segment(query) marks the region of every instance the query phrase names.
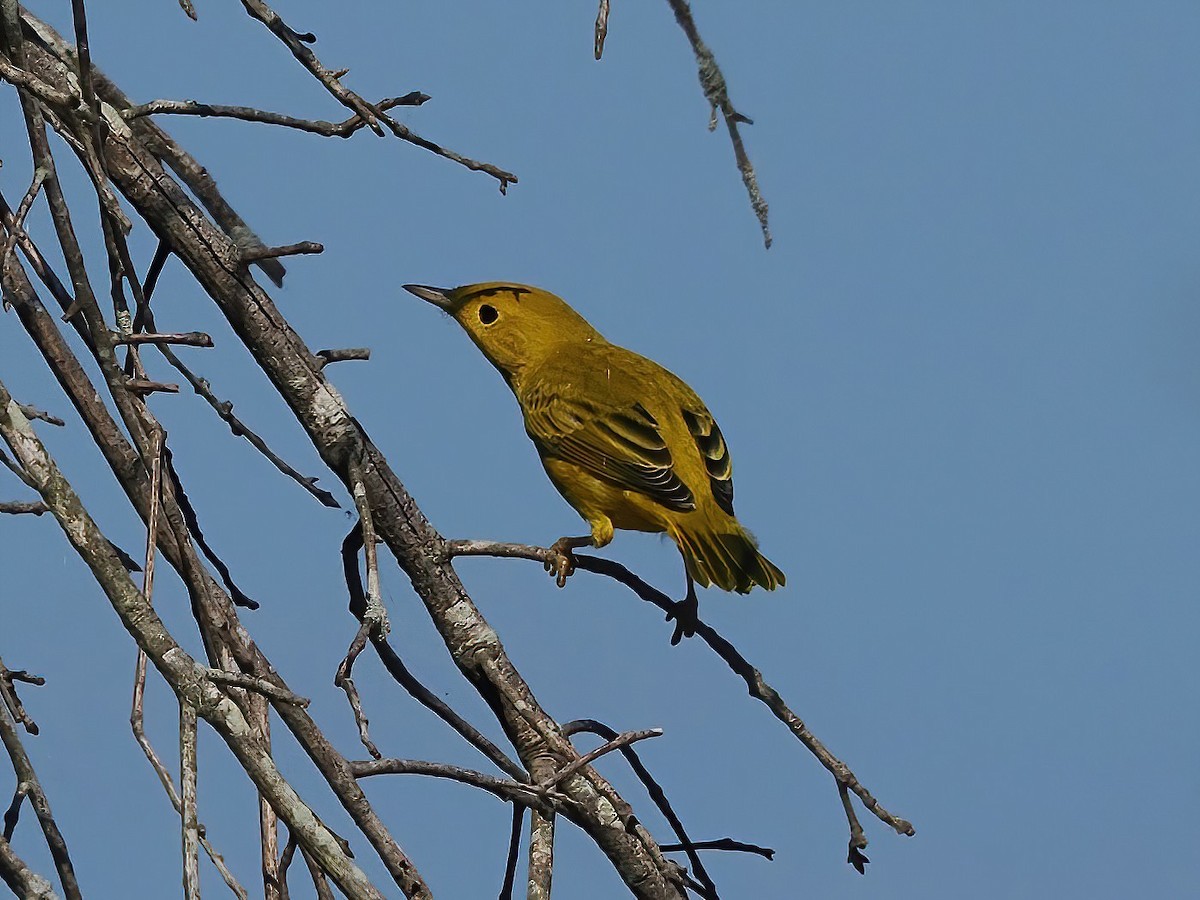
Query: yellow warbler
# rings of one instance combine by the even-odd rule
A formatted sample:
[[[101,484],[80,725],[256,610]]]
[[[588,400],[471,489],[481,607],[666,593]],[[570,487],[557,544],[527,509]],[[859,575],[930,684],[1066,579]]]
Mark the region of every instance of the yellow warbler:
[[[688,577],[688,599],[694,616],[695,596],[692,581],[746,594],[755,584],[769,590],[785,583],[785,575],[756,549],[756,542],[734,517],[730,454],[717,424],[698,396],[682,380],[653,361],[608,341],[562,299],[544,290],[524,285],[495,282],[446,289],[404,284],[406,290],[450,313],[502,375],[518,400],[527,431],[553,484],[591,526],[591,536],[561,539],[555,546],[562,553],[590,544],[600,548],[611,542],[615,528],[669,534],[681,551]]]

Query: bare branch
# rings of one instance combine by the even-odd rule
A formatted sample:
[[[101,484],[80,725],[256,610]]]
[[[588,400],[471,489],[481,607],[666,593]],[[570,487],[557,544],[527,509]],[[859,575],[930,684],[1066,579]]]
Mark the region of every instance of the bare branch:
[[[382,601],[379,571],[377,558],[376,537],[371,510],[367,499],[361,463],[351,461],[349,469],[352,491],[360,517],[359,526],[361,533],[367,577],[363,623],[369,626],[369,634],[385,637],[390,630],[386,609]]]
[[[168,333],[159,333],[141,332],[125,334],[114,331],[112,342],[117,345],[167,344],[184,345],[208,348],[215,346],[211,336],[202,332]]]
[[[345,361],[365,361],[370,359],[371,352],[369,348],[341,348],[320,350],[315,354],[318,366],[322,368],[327,364]]]
[[[195,699],[198,713],[214,727],[262,793],[296,833],[301,844],[315,854],[351,900],[382,900],[382,895],[345,853],[335,837],[312,813],[278,771],[273,760],[253,737],[238,705],[205,680],[204,669],[176,643],[107,545],[106,540],[23,416],[0,411],[0,433],[22,465],[36,478],[44,500],[51,506],[68,539],[93,572],[125,626],[178,695]],[[13,400],[0,383],[0,410],[8,411]]]
[[[322,120],[310,120],[243,106],[218,105],[203,103],[193,100],[163,100],[154,101],[123,110],[120,114],[128,121],[148,115],[167,114],[206,117],[221,117],[285,127],[329,137],[349,137],[366,125],[362,117],[357,114],[339,123],[334,123]],[[400,97],[386,98],[373,105],[374,109],[383,111],[400,106],[419,106],[431,99],[429,95],[415,91]]]
[[[0,880],[7,884],[16,895],[24,900],[58,900],[58,896],[48,881],[33,871],[15,853],[6,839],[0,837]]]
[[[80,97],[73,92],[61,91],[38,78],[31,73],[13,64],[4,55],[0,53],[0,77],[13,84],[26,88],[40,99],[55,106],[74,107],[80,103]]]
[[[242,0],[243,6],[251,16],[264,24],[288,49],[293,55],[333,96],[363,119],[367,125],[379,136],[383,136],[384,132],[377,122],[376,113],[366,101],[340,83],[337,74],[325,68],[313,52],[305,45],[316,41],[316,37],[310,33],[300,33],[289,27],[276,12],[261,0]]]
[[[511,759],[491,741],[418,680],[408,669],[399,655],[385,639],[374,639],[372,644],[385,668],[395,681],[415,699],[441,719],[504,772],[514,779],[525,779],[527,775],[523,767]],[[350,597],[349,609],[362,623],[365,619],[366,599],[356,553],[363,545],[361,528],[356,524],[343,541],[342,554],[344,575]]]
[[[34,676],[23,670],[13,671],[9,670],[0,658],[0,699],[7,708],[14,720],[22,725],[28,733],[36,736],[39,732],[38,726],[25,710],[15,687],[15,682],[20,682],[42,687],[45,683],[45,679],[40,676]]]
[[[335,900],[334,895],[328,884],[325,873],[313,857],[302,848],[301,852],[313,882],[317,900]]]
[[[41,410],[34,406],[27,404],[18,404],[22,412],[28,419],[34,419],[44,421],[51,425],[59,427],[64,427],[66,423],[63,419],[48,412]]]
[[[40,516],[44,513],[49,511],[49,507],[40,501],[4,501],[0,503],[0,514],[10,514],[14,515],[27,514]]]
[[[632,746],[622,746],[619,751],[643,785],[651,799],[667,821],[680,843],[675,845],[686,852],[699,885],[692,887],[703,897],[715,900],[717,894],[715,885],[698,854],[692,847],[692,841],[658,781],[653,777]],[[566,723],[563,727],[564,734],[571,735],[586,732],[596,734],[608,741],[614,740],[620,735],[608,725],[593,719],[582,719]],[[659,850],[666,851],[666,845],[662,845]]]
[[[559,771],[548,781],[540,784],[545,787],[553,787],[571,777],[581,769],[602,756],[641,740],[662,736],[663,731],[660,727],[645,730],[625,732],[608,741],[603,745],[584,755]]]
[[[520,845],[524,814],[526,807],[514,801],[512,805],[512,823],[504,876],[498,900],[512,900],[512,894],[514,886]]]
[[[846,784],[839,782],[838,786],[839,794],[847,819],[850,831],[847,860],[860,874],[865,874],[865,867],[870,861],[861,851],[869,844],[853,807]]]
[[[697,620],[696,634],[717,653],[733,672],[744,680],[751,696],[765,704],[773,713],[834,777],[836,782],[856,794],[865,807],[883,822],[902,835],[911,836],[916,832],[909,822],[887,811],[859,781],[850,768],[831,753],[786,704],[775,689],[766,682],[761,673],[754,667],[724,638],[709,625]],[[623,566],[610,560],[586,555],[576,555],[577,568],[611,577],[630,588],[640,597],[666,612],[673,611],[675,602],[643,581]],[[529,557],[540,561],[544,556],[534,555]],[[549,551],[540,548],[543,555]]]
[[[205,400],[228,426],[233,435],[243,437],[281,472],[290,478],[319,500],[325,507],[342,508],[331,493],[316,487],[317,478],[304,476],[274,452],[259,435],[246,426],[244,422],[233,413],[233,402],[220,400],[213,392],[208,381],[194,373],[167,347],[160,347],[161,354],[188,382],[196,394]]]
[[[182,832],[183,868],[183,883],[185,900],[200,900],[199,865],[199,825],[197,815],[197,717],[195,708],[184,698],[179,699],[179,734],[181,781],[181,808],[180,812]]]
[[[365,648],[370,630],[370,626],[365,621],[359,628],[345,656],[339,665],[333,683],[345,692],[353,713],[361,742],[375,760],[382,759],[382,754],[371,739],[369,733],[369,721],[363,710],[360,697],[351,675],[354,662]]]
[[[245,248],[240,251],[241,262],[248,264],[260,261],[264,259],[294,255],[319,254],[324,251],[324,246],[318,242],[305,241],[288,245],[273,247],[262,246]]]
[[[132,378],[125,382],[123,386],[128,391],[142,395],[146,395],[157,392],[170,393],[179,393],[179,386],[176,384],[159,382],[147,379],[142,379]]]
[[[206,668],[205,673],[210,681],[218,684],[234,686],[260,694],[274,702],[298,706],[303,708],[310,704],[310,700],[295,694],[289,690],[283,689],[269,681],[239,672],[225,671],[213,668]]]
[[[715,129],[717,111],[719,110],[726,124],[735,154],[735,158],[753,209],[761,227],[765,247],[769,248],[773,244],[768,222],[768,206],[759,188],[755,171],[746,151],[738,128],[739,124],[753,124],[749,118],[736,111],[729,97],[726,82],[712,52],[703,41],[695,24],[688,0],[667,0],[690,43],[697,61],[700,81],[705,96],[712,110],[711,130]]]
[[[5,702],[0,702],[0,739],[10,759],[20,792],[29,800],[40,826],[66,900],[81,900],[82,896],[65,839],[52,813],[49,801],[31,761],[21,741],[16,725],[17,720],[25,715],[9,679],[0,679],[0,694]],[[0,841],[0,856],[7,848],[9,839],[15,826],[20,803],[14,796],[14,803],[5,819],[5,836]],[[0,872],[11,886],[9,875],[15,872],[16,856],[10,856],[7,860],[0,858]],[[0,417],[3,415],[4,398],[0,396]],[[9,671],[0,659],[0,670]],[[35,725],[30,731],[37,734]],[[42,896],[34,893],[27,896]],[[19,713],[10,712],[15,708]]]
[[[608,29],[608,21],[610,9],[610,0],[600,0],[595,26],[594,49],[595,60],[600,60],[602,57]]]
[[[768,860],[773,860],[776,852],[774,849],[747,843],[730,838],[724,838],[711,840],[691,842],[687,844],[670,844],[664,843],[659,846],[665,852],[675,852],[689,850],[705,850],[739,852],[762,856]]]
[[[551,813],[543,813],[533,808],[530,813],[530,839],[528,863],[527,900],[550,900],[554,860],[555,816]]]
[[[554,803],[571,804],[570,798],[549,787],[499,778],[449,764],[397,758],[382,758],[373,760],[351,762],[350,766],[356,777],[362,778],[388,774],[412,774],[452,780],[482,789],[502,799],[545,811],[552,811]]]
[[[767,683],[761,674],[726,640],[710,626],[698,620],[697,635],[724,660],[731,670],[745,681],[751,695],[765,704],[792,732],[833,776],[839,785],[843,785],[856,794],[867,809],[902,835],[911,836],[916,832],[909,822],[892,814],[882,807],[860,782],[848,766],[832,754],[783,701],[778,692]],[[528,559],[546,564],[557,559],[558,553],[555,549],[520,544],[479,540],[454,540],[443,543],[445,558],[475,555]],[[670,614],[675,610],[675,601],[651,586],[620,564],[608,559],[578,554],[574,558],[577,568],[610,577],[628,587],[642,599]]]
[[[48,170],[39,166],[35,171],[31,184],[20,202],[14,215],[4,223],[9,233],[0,251],[0,272],[4,269],[17,241],[24,233],[24,221],[44,181],[48,174]]]

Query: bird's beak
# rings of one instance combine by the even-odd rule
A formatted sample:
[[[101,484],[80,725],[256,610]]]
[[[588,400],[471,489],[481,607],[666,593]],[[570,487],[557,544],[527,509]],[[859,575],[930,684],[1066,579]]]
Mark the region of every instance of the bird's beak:
[[[452,302],[449,296],[452,290],[416,284],[404,284],[403,288],[414,295],[446,311],[451,310]]]

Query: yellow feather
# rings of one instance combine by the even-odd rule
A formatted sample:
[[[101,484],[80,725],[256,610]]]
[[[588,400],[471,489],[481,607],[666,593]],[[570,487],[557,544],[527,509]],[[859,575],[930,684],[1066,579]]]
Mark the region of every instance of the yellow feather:
[[[614,529],[667,533],[679,547],[689,574],[697,583],[745,593],[757,584],[770,591],[785,582],[784,574],[760,553],[753,538],[733,516],[732,468],[724,438],[700,398],[680,379],[651,360],[606,341],[584,318],[554,294],[526,285],[491,282],[447,290],[410,285],[405,288],[449,312],[509,383],[523,412],[527,430],[555,487],[589,524],[594,545],[601,548],[612,540]]]

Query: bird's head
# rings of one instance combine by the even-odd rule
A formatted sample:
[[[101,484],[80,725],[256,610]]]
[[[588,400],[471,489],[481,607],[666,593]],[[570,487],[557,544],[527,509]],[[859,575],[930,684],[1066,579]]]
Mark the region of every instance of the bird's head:
[[[501,282],[491,282],[446,289],[410,284],[402,286],[408,291],[445,311],[458,322],[494,366],[511,381],[519,376],[522,370],[543,360],[551,352],[565,343],[583,343],[604,340],[597,331],[562,299],[546,291],[531,286]]]

